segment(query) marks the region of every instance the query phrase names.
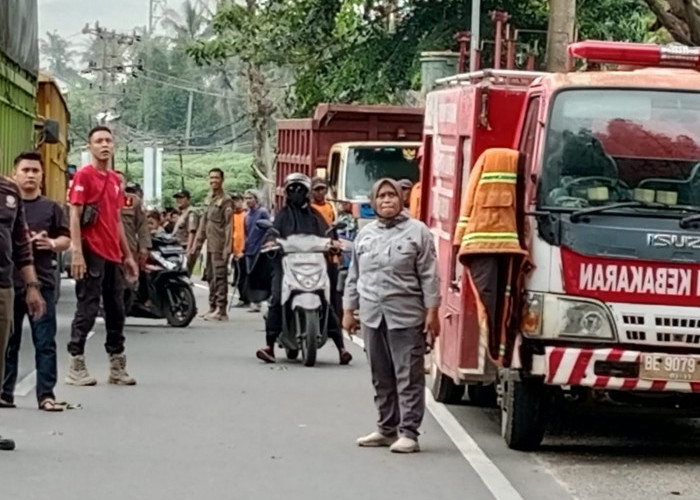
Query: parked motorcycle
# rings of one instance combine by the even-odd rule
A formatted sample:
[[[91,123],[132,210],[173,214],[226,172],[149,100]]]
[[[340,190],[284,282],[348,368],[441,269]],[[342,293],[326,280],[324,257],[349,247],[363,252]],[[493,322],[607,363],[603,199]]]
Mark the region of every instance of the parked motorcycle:
[[[297,359],[301,351],[303,365],[309,367],[315,364],[318,350],[324,346],[328,339],[328,323],[331,301],[331,288],[327,270],[326,254],[332,249],[332,239],[311,235],[293,235],[285,239],[277,237],[275,245],[262,250],[263,253],[281,252],[283,273],[281,300],[283,315],[282,332],[278,339],[279,347],[284,348],[288,359]],[[279,236],[269,220],[262,220],[257,222],[258,227],[267,230],[272,236]],[[334,230],[344,227],[344,223],[338,222],[328,230],[327,236]]]
[[[170,326],[180,328],[187,327],[191,322],[197,313],[196,301],[188,274],[186,253],[176,238],[170,235],[152,237],[152,245],[145,271],[140,274],[138,287],[126,301],[127,316],[154,319],[166,319]]]

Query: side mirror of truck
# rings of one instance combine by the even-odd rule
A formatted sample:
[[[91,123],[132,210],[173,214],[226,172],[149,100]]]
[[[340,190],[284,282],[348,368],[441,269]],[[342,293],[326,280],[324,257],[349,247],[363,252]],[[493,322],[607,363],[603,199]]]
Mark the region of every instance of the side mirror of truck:
[[[49,119],[45,119],[42,130],[41,135],[40,143],[51,144],[56,144],[60,142],[60,125],[57,121]]]

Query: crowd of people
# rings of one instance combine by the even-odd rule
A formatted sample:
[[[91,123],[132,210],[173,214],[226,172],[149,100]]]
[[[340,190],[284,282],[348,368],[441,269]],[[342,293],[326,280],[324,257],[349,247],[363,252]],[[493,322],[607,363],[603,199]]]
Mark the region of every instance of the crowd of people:
[[[204,278],[209,284],[208,308],[200,318],[221,323],[228,320],[229,272],[236,270],[239,302],[234,306],[258,313],[267,302],[265,345],[255,353],[264,363],[275,363],[275,344],[282,330],[281,292],[283,271],[280,258],[264,256],[262,249],[274,243],[261,220],[272,219],[275,239],[300,234],[332,237],[334,251],[327,256],[327,269],[332,291],[326,320],[342,366],[351,362],[352,356],[345,346],[342,328],[354,335],[361,327],[369,360],[379,416],[377,431],[356,441],[360,447],[390,446],[394,453],[411,453],[419,450],[417,438],[424,411],[424,384],[423,360],[426,344],[439,335],[438,307],[440,303],[437,257],[430,230],[407,210],[415,201],[415,187],[386,178],[376,182],[370,199],[377,218],[358,231],[350,202],[330,203],[327,181],[298,173],[290,175],[284,184],[285,205],[272,217],[257,190],[231,195],[225,191],[225,173],[217,167],[208,172],[210,192],[201,215],[192,206],[190,193],[184,189],[174,195],[177,208],[161,211],[145,209],[139,186],[127,183],[124,175],[110,168],[115,143],[110,129],[101,125],[90,130],[87,144],[94,161],[76,172],[69,194],[69,217],[57,203],[41,196],[43,166],[37,153],[21,153],[14,162],[14,180],[0,177],[0,353],[1,407],[15,408],[14,394],[23,321],[28,315],[36,354],[38,409],[57,413],[65,409],[53,394],[57,379],[56,310],[54,296],[57,284],[52,262],[59,252],[72,250],[71,274],[74,279],[77,303],[67,348],[71,360],[65,382],[79,387],[98,384],[87,368],[84,345],[100,311],[104,315],[110,384],[130,386],[137,382],[128,372],[124,331],[127,308],[141,282],[152,239],[170,234],[184,247],[190,275],[204,249]],[[335,221],[342,221],[343,230],[356,233],[343,295],[337,286],[342,246],[338,240]],[[0,437],[0,449],[15,449],[13,440]]]

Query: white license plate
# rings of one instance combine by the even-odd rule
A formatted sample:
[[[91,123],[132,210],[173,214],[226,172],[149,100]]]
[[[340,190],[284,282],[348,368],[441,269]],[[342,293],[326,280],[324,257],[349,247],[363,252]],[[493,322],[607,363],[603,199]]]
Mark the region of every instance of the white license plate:
[[[658,354],[642,354],[640,362],[640,371],[639,378],[647,380],[682,381],[700,381],[700,357],[696,356]]]

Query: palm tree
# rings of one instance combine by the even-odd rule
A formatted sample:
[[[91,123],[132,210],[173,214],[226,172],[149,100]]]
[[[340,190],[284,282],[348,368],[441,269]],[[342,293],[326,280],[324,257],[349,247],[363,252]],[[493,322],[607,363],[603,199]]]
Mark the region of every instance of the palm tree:
[[[77,55],[77,51],[72,49],[70,42],[59,35],[57,31],[52,32],[47,32],[45,39],[40,40],[40,50],[42,57],[48,62],[48,69],[58,77],[62,79],[72,79],[77,76],[75,69],[71,67],[71,60]]]
[[[180,12],[173,9],[167,9],[161,22],[164,28],[174,35],[175,41],[181,43],[188,43],[200,37],[206,36],[210,29],[210,22],[211,12],[206,2],[202,0],[185,0],[182,4]]]

